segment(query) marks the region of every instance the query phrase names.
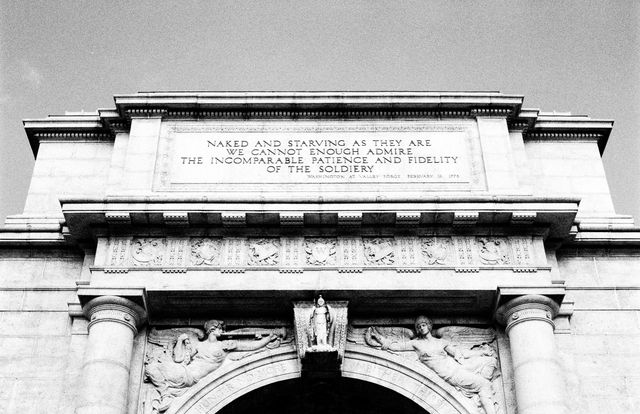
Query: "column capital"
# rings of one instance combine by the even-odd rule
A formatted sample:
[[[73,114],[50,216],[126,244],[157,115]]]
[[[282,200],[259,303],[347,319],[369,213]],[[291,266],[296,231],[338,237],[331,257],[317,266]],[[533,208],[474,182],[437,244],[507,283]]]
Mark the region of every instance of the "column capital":
[[[147,313],[143,308],[131,300],[119,296],[107,295],[103,295],[92,299],[83,306],[83,313],[89,320],[89,331],[93,325],[102,322],[113,322],[123,324],[131,329],[135,335],[138,331],[137,329],[145,323],[147,318]]]
[[[535,320],[547,322],[554,328],[553,319],[557,316],[559,309],[559,305],[552,299],[546,296],[535,294],[528,294],[513,298],[498,308],[496,312],[496,319],[500,324],[504,326],[507,332],[514,326],[522,322]]]

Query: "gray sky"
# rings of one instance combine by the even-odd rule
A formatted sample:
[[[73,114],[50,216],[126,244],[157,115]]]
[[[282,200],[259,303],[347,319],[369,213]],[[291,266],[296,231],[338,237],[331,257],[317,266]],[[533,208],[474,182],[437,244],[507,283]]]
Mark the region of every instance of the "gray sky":
[[[22,211],[34,161],[20,120],[84,109],[88,111],[113,106],[113,94],[152,90],[492,90],[525,95],[525,106],[583,114],[617,121],[603,159],[617,212],[640,217],[640,144],[637,136],[640,129],[640,2],[632,0],[494,1],[236,1],[71,1],[41,2],[0,0],[0,219]]]

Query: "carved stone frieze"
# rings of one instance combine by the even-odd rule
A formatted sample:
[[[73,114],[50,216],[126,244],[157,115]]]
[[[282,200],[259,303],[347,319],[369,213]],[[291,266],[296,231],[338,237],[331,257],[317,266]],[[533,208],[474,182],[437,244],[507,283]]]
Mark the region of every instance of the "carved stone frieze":
[[[531,238],[521,237],[513,237],[509,239],[513,260],[513,266],[528,266],[532,261],[533,250]]]
[[[415,268],[422,265],[422,260],[420,252],[420,242],[418,238],[412,237],[395,237],[396,244],[397,262],[402,265],[403,268]]]
[[[166,256],[164,262],[163,267],[176,268],[182,268],[186,267],[187,263],[187,259],[188,245],[189,240],[185,238],[170,238],[166,240],[167,245],[166,252]]]
[[[521,236],[506,237],[446,236],[416,237],[411,236],[385,237],[366,237],[352,236],[330,237],[298,237],[262,238],[230,237],[221,238],[201,237],[186,238],[172,237],[163,238],[145,237],[134,238],[114,237],[109,239],[103,255],[96,256],[96,265],[112,273],[114,269],[206,269],[239,272],[253,268],[270,268],[287,272],[294,268],[299,272],[326,267],[336,268],[343,273],[359,272],[363,269],[378,268],[413,269],[417,272],[424,268],[453,269],[460,272],[477,271],[483,268],[502,268],[523,273],[534,272],[540,267],[547,266],[542,244],[531,237]]]
[[[113,238],[110,243],[108,257],[107,266],[112,267],[123,267],[128,265],[129,253],[130,252],[131,240],[127,238]]]
[[[246,239],[240,238],[226,238],[223,242],[223,256],[225,259],[223,263],[223,268],[241,268],[246,265],[246,260],[247,256],[246,249],[247,251]]]
[[[348,268],[358,268],[363,266],[363,247],[362,238],[358,237],[342,237],[338,239],[338,261],[341,267]]]
[[[286,238],[281,238],[280,241],[281,245],[279,267],[283,270],[299,269],[303,267],[304,263],[303,263],[305,255],[304,246],[304,237],[288,237]]]
[[[460,267],[472,267],[477,265],[479,261],[476,254],[475,248],[477,247],[474,240],[468,237],[454,237],[452,238],[455,250],[457,266]]]

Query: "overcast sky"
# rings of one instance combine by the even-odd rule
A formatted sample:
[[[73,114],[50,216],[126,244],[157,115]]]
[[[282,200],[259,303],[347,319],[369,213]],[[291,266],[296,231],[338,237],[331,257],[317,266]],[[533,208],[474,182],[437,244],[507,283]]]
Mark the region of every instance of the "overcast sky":
[[[34,161],[20,120],[73,111],[113,107],[113,94],[153,90],[491,90],[525,95],[525,106],[583,114],[617,121],[603,159],[617,212],[640,217],[640,141],[640,1],[583,0],[523,1],[284,1],[44,1],[40,2],[0,0],[0,216],[22,212]]]

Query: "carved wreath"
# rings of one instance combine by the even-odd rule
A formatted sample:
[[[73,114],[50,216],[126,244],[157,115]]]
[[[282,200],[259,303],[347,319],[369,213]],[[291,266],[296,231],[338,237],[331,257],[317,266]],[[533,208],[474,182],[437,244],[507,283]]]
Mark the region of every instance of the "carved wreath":
[[[307,263],[313,265],[328,265],[335,264],[336,246],[337,243],[335,239],[315,238],[317,239],[307,239],[305,243],[305,248],[307,255]]]

